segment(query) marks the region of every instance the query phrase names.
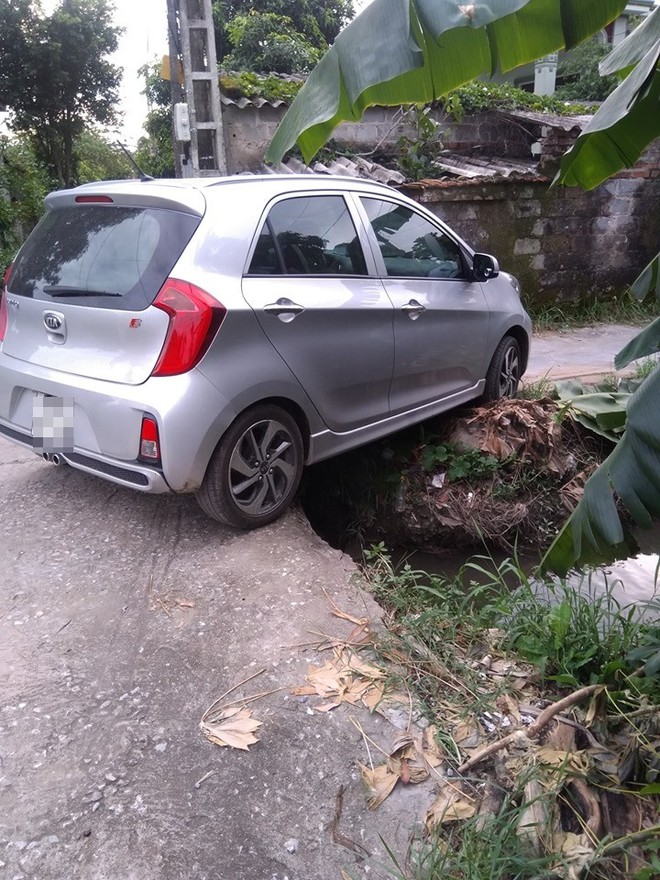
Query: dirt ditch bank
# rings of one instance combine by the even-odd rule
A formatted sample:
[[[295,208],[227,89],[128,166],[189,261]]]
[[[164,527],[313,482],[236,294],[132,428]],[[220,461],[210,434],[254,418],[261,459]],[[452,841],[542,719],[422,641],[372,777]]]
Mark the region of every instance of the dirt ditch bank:
[[[363,543],[384,541],[388,547],[446,555],[457,551],[482,552],[485,546],[506,552],[544,549],[580,498],[585,481],[612,449],[612,445],[563,415],[560,404],[548,398],[537,400],[508,400],[473,408],[460,410],[310,469],[303,492],[302,504],[315,529],[334,546],[345,547],[357,538]]]

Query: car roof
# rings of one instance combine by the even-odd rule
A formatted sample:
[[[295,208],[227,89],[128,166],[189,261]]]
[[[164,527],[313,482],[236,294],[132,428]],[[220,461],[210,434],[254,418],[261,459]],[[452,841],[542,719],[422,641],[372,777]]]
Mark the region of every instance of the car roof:
[[[258,197],[257,189],[269,199],[282,193],[356,190],[382,195],[395,193],[393,189],[384,184],[357,177],[320,174],[247,174],[241,175],[177,179],[133,179],[98,181],[84,184],[72,189],[60,190],[50,193],[45,200],[47,209],[57,209],[73,205],[80,202],[93,202],[93,196],[108,197],[124,206],[151,206],[185,211],[203,217],[208,202],[215,202],[216,195],[240,188],[247,195],[246,189],[250,188],[251,196]]]
[[[379,192],[393,192],[392,188],[385,184],[353,176],[318,174],[285,174],[281,173],[263,174],[254,174],[246,173],[238,175],[194,178],[127,179],[86,183],[66,192],[75,193],[112,190],[137,193],[165,187],[172,190],[188,191],[193,190],[207,191],[215,188],[231,186],[258,186],[279,189],[284,185],[287,190],[330,189],[352,189],[356,187],[365,188]]]

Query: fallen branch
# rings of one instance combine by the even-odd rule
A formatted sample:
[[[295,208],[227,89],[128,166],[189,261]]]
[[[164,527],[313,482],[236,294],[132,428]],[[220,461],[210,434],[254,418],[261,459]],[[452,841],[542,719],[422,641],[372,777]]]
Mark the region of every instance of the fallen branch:
[[[530,740],[538,736],[551,720],[567,709],[581,702],[604,688],[604,685],[596,684],[579,689],[566,697],[548,706],[541,712],[536,721],[525,730],[517,730],[502,739],[488,745],[461,765],[457,770],[458,774],[463,774],[487,758],[519,740],[522,735]]]
[[[340,785],[336,797],[334,815],[327,827],[331,834],[333,842],[343,846],[350,850],[359,856],[365,857],[365,854],[368,858],[371,854],[365,847],[348,837],[340,831],[339,825],[343,808],[343,796],[346,789],[344,785]]]

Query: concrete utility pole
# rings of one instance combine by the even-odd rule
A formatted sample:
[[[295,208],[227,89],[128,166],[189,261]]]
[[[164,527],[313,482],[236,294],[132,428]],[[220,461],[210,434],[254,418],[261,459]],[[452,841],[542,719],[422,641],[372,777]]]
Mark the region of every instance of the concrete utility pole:
[[[204,177],[227,173],[226,159],[211,0],[167,0],[170,55],[170,69],[173,109],[173,129],[176,175],[184,177]],[[179,70],[183,71],[183,87],[179,82]]]

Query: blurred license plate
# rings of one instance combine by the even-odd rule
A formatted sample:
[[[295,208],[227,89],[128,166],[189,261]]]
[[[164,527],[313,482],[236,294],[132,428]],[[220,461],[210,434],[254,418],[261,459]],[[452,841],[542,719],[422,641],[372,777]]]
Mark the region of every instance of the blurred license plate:
[[[72,398],[57,397],[34,392],[33,401],[32,426],[33,448],[37,453],[64,453],[73,451],[74,402]]]

